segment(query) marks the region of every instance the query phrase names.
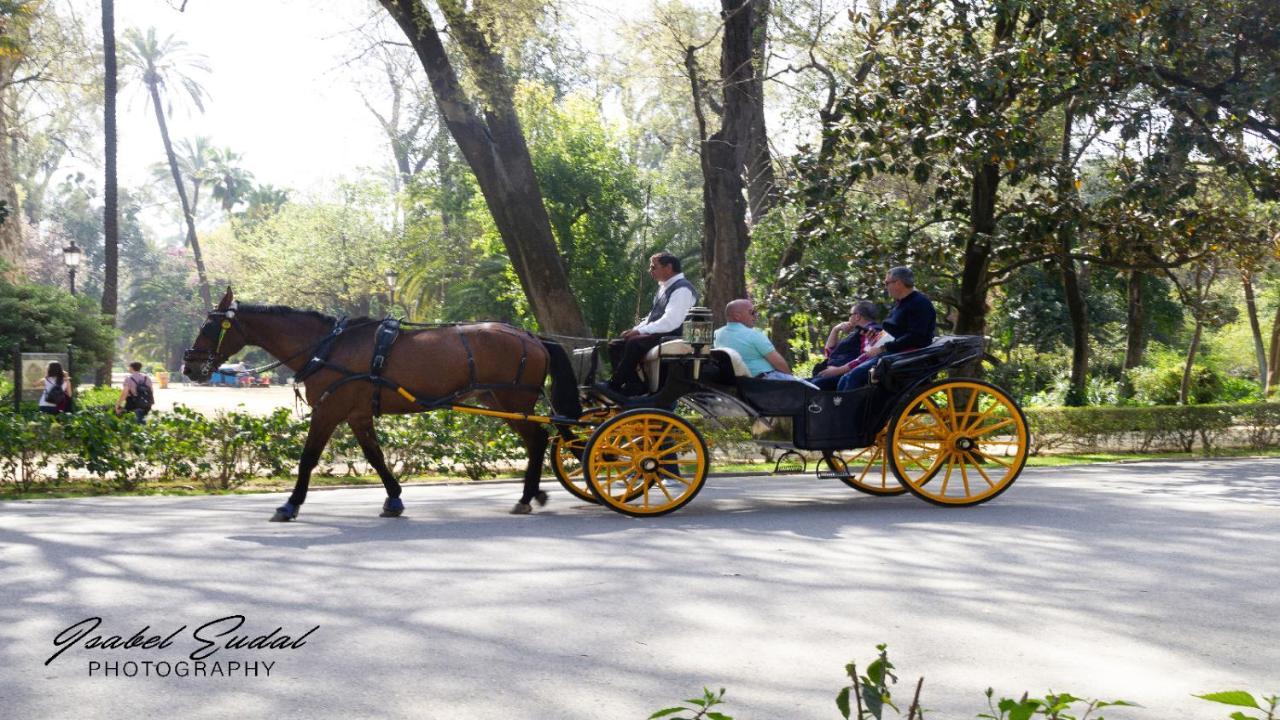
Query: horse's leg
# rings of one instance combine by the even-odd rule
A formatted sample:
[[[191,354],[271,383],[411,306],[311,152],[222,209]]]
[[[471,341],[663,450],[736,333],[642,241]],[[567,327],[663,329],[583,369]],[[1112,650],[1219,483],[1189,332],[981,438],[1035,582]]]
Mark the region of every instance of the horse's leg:
[[[340,418],[334,416],[321,410],[313,414],[304,448],[300,459],[296,484],[287,502],[279,507],[271,518],[271,522],[286,522],[295,519],[307,495],[311,473],[318,461]]]
[[[366,459],[382,480],[388,496],[382,507],[381,517],[398,517],[403,513],[404,505],[400,498],[401,487],[385,462],[384,455],[378,442],[372,417],[367,416],[348,417],[347,422],[359,444]]]
[[[548,433],[540,424],[528,421],[508,420],[508,424],[521,438],[528,454],[528,460],[525,472],[522,497],[512,509],[510,514],[528,514],[532,512],[531,501],[536,500],[540,506],[547,503],[547,494],[539,488],[545,453],[548,443]]]

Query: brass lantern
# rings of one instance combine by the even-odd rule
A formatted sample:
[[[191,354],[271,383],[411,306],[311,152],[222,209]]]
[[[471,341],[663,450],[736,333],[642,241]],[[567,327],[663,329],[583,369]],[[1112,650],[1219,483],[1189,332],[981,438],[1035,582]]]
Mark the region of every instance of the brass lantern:
[[[714,325],[710,309],[696,305],[688,311],[683,327],[684,340],[694,347],[696,352],[701,352],[703,348],[712,344],[714,339]]]

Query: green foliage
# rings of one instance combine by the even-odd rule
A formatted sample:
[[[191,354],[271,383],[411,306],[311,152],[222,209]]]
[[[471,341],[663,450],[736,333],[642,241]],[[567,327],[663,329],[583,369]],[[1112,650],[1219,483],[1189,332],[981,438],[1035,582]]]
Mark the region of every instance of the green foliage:
[[[705,717],[709,720],[733,720],[732,717],[710,709],[723,703],[725,689],[721,688],[717,694],[704,687],[702,697],[684,700],[685,705],[666,708],[655,712],[649,716],[649,720],[655,720],[659,718],[671,718],[671,720],[700,720]],[[680,713],[691,713],[686,715]]]
[[[1274,695],[1264,696],[1260,699],[1268,705],[1265,709],[1251,693],[1240,690],[1232,690],[1194,696],[1208,701],[1229,706],[1249,708],[1263,712],[1266,715],[1253,715],[1238,711],[1231,713],[1230,720],[1275,720],[1277,716],[1277,706],[1280,701],[1280,696]]]
[[[1078,698],[1069,693],[1048,693],[1042,698],[1033,698],[1025,694],[1019,699],[1002,698],[997,702],[993,700],[993,689],[989,688],[985,692],[988,700],[989,713],[981,713],[976,716],[983,720],[1028,720],[1039,715],[1049,720],[1085,720],[1091,717],[1104,720],[1102,715],[1093,716],[1093,712],[1107,707],[1136,707],[1134,703],[1121,700],[1107,701]],[[1080,716],[1075,715],[1077,705],[1083,705],[1083,712]]]
[[[892,697],[891,686],[898,682],[897,676],[893,674],[894,665],[888,660],[887,645],[881,644],[876,646],[878,657],[867,665],[866,674],[858,675],[856,664],[850,663],[846,665],[845,672],[853,683],[848,687],[842,688],[836,699],[837,707],[845,720],[849,719],[853,710],[858,711],[854,720],[863,720],[870,718],[881,720],[886,707],[893,709],[896,713],[901,714]],[[919,711],[918,696],[909,708],[908,719],[914,718]],[[855,702],[854,707],[849,706],[851,695]]]
[[[104,322],[93,300],[83,295],[72,296],[64,290],[36,284],[18,285],[0,279],[0,367],[11,370],[15,350],[20,349],[27,352],[60,352],[73,345],[71,360],[73,368],[77,374],[96,366],[109,355],[114,334],[109,325]]]
[[[553,232],[568,271],[571,286],[593,334],[606,337],[633,324],[634,314],[628,295],[617,290],[629,286],[640,273],[631,252],[632,225],[642,199],[640,179],[636,167],[624,155],[617,140],[608,131],[595,102],[575,95],[556,101],[549,87],[525,83],[519,87],[516,98]]]
[[[1155,367],[1145,367],[1135,368],[1129,371],[1128,378],[1134,391],[1133,401],[1141,404],[1164,405],[1172,405],[1178,403],[1183,374],[1183,366],[1160,365]],[[1210,403],[1222,399],[1224,387],[1224,379],[1215,369],[1195,363],[1192,367],[1188,402],[1194,404]]]
[[[1210,453],[1233,433],[1250,449],[1261,450],[1280,440],[1280,403],[1258,403],[1254,404],[1085,408],[1024,408],[1031,430],[1031,454],[1068,446],[1081,450],[1120,448],[1139,453],[1170,449],[1190,453],[1198,446],[1202,452]]]
[[[275,303],[352,316],[379,315],[387,312],[385,270],[398,266],[394,260],[403,254],[404,246],[385,226],[380,217],[389,201],[385,190],[372,183],[346,185],[340,188],[335,202],[292,202],[255,225],[235,224],[205,238],[210,271],[215,277],[234,278],[238,295],[263,303]]]

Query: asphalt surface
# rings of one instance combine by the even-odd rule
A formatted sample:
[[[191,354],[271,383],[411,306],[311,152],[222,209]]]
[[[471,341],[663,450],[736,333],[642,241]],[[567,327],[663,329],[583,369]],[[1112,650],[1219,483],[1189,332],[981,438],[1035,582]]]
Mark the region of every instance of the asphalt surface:
[[[908,496],[876,499],[812,477],[715,478],[686,509],[664,518],[632,519],[575,501],[557,487],[550,505],[528,517],[506,515],[519,490],[512,484],[407,488],[408,517],[380,520],[381,490],[314,491],[295,524],[265,522],[282,495],[61,500],[0,503],[0,718],[216,718],[265,717],[583,719],[638,718],[709,688],[728,688],[726,712],[738,720],[833,719],[845,662],[871,660],[876,643],[887,642],[906,697],[921,674],[931,718],[971,718],[986,709],[985,688],[1009,696],[1053,690],[1140,703],[1144,708],[1106,711],[1106,718],[1224,718],[1231,712],[1190,695],[1235,688],[1271,693],[1280,688],[1280,460],[1146,463],[1028,470],[1010,491],[978,509],[940,509]],[[118,634],[122,643],[144,628],[152,647],[92,648]],[[262,644],[293,644],[294,649],[227,649],[280,628]],[[71,627],[95,616],[102,624],[82,637]],[[196,628],[234,614],[246,619],[236,631],[226,622]],[[202,672],[189,657],[212,648]]]

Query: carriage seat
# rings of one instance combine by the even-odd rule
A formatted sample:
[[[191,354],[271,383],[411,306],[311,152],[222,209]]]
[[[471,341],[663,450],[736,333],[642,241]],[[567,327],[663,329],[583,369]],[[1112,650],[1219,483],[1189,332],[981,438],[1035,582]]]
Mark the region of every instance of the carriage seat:
[[[659,391],[661,360],[665,358],[691,355],[694,351],[692,345],[682,339],[677,338],[665,341],[649,350],[644,357],[641,364],[642,371],[651,392]],[[733,373],[736,377],[752,377],[738,352],[730,348],[711,348],[710,357],[722,367],[727,368],[732,367]]]
[[[642,359],[641,368],[650,391],[655,392],[660,389],[661,361],[664,357],[673,357],[689,355],[693,354],[693,347],[683,339],[675,338],[663,342],[649,350]]]

